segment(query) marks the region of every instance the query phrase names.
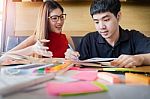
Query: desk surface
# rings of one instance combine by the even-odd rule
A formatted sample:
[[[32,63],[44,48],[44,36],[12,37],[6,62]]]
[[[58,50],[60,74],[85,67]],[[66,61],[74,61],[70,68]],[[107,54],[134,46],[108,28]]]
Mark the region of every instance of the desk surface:
[[[32,91],[28,90],[29,91],[22,91],[12,95],[10,95],[6,97],[3,98],[6,99],[150,99],[150,86],[130,86],[119,84],[120,85],[116,85],[108,86],[109,90],[108,92],[100,93],[95,93],[83,95],[69,96],[61,97],[63,96],[51,96],[47,95],[44,88],[40,89],[40,88],[44,86],[44,85],[39,86],[39,89],[37,90]]]
[[[6,96],[2,97],[2,99],[93,99],[100,99],[99,97],[101,97],[101,99],[146,99],[150,99],[150,86],[142,85],[128,85],[122,84],[108,85],[109,90],[108,92],[100,93],[93,93],[81,95],[71,96],[51,96],[46,93],[45,86],[48,83],[46,82],[41,84],[40,84],[23,90]],[[150,66],[145,66],[141,67],[134,68],[136,69],[145,71],[149,71],[150,73]],[[66,75],[72,75],[72,72],[67,72]],[[56,80],[52,80],[50,81],[54,81]],[[0,98],[1,99],[1,96]]]

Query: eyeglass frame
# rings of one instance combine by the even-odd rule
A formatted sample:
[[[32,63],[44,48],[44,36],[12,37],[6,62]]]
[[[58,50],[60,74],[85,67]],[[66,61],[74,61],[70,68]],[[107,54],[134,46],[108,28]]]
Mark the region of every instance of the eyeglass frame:
[[[64,21],[66,19],[66,15],[68,14],[61,14],[60,16],[56,15],[51,16],[47,17],[53,21],[51,22],[56,22],[60,19],[62,21]],[[56,21],[52,20],[53,18],[51,17],[57,17],[57,20]],[[61,19],[61,16],[65,16],[64,19]]]

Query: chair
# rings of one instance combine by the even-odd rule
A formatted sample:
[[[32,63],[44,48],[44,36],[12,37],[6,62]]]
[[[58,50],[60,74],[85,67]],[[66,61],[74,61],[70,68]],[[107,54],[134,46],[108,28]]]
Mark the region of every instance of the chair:
[[[7,51],[13,48],[19,44],[27,38],[29,36],[8,36],[6,44],[6,48],[5,51]]]
[[[13,48],[19,44],[27,38],[29,36],[8,36],[6,44],[6,48],[5,51],[7,51]],[[71,37],[73,41],[75,46],[75,49],[76,51],[80,43],[83,36],[71,36]]]
[[[73,41],[75,46],[75,50],[77,50],[81,41],[81,40],[83,36],[71,36],[71,37]]]

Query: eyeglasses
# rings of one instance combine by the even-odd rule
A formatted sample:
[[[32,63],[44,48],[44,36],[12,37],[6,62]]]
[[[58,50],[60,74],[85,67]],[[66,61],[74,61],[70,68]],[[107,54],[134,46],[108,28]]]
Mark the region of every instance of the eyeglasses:
[[[61,21],[64,21],[66,18],[66,14],[61,14],[60,16],[56,15],[54,15],[47,18],[50,18],[53,22],[57,22],[59,19],[59,17]]]

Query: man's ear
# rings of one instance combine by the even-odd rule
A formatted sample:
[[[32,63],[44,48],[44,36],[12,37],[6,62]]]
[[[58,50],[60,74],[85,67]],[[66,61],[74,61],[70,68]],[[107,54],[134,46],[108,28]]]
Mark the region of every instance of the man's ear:
[[[121,15],[121,11],[119,11],[117,15],[117,20],[120,21],[121,17],[122,13]]]

